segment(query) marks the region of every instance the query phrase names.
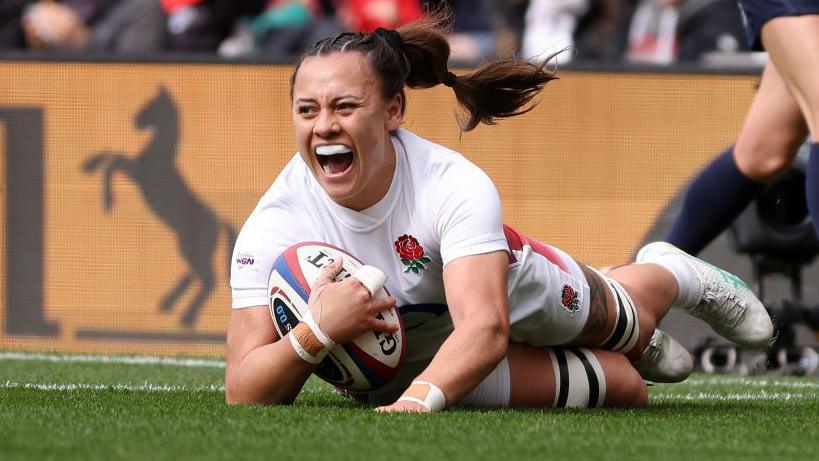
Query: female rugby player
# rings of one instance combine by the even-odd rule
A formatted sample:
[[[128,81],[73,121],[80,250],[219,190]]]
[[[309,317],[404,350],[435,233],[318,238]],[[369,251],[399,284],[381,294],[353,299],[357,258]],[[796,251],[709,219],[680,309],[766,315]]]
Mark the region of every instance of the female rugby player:
[[[326,350],[326,342],[345,343],[369,330],[392,332],[398,327],[374,318],[371,314],[397,305],[407,328],[405,363],[397,376],[383,388],[359,397],[379,405],[380,411],[436,411],[451,405],[510,406],[643,406],[647,401],[644,380],[633,363],[649,378],[670,381],[685,379],[691,368],[690,356],[667,335],[655,334],[655,326],[671,306],[683,308],[704,319],[729,339],[758,348],[770,342],[773,327],[764,307],[738,279],[662,243],[642,248],[636,264],[615,268],[605,277],[553,247],[534,241],[503,224],[498,193],[487,175],[461,155],[400,128],[406,105],[404,87],[426,88],[441,84],[451,87],[467,115],[461,120],[463,130],[528,111],[527,103],[555,76],[542,67],[516,60],[493,61],[468,74],[457,76],[447,70],[446,16],[435,14],[395,31],[380,29],[372,33],[345,33],[319,41],[298,64],[291,81],[292,113],[298,152],[280,174],[246,222],[235,247],[235,255],[253,259],[255,264],[232,267],[233,308],[227,338],[226,400],[230,403],[291,403]],[[316,319],[315,330],[304,325],[298,336],[278,337],[268,309],[267,281],[273,262],[285,248],[302,241],[321,241],[341,248],[388,274],[387,287],[394,297],[375,300],[355,278],[330,283],[340,268],[339,261],[324,269],[308,304]]]
[[[770,58],[763,71],[760,85],[735,144],[718,157],[696,177],[687,191],[682,211],[666,239],[687,252],[697,254],[731,224],[768,183],[791,166],[806,135],[810,132],[811,144],[807,173],[806,195],[808,207],[815,229],[819,230],[819,120],[819,0],[738,0],[746,20],[746,29],[750,45],[755,49],[768,51]]]

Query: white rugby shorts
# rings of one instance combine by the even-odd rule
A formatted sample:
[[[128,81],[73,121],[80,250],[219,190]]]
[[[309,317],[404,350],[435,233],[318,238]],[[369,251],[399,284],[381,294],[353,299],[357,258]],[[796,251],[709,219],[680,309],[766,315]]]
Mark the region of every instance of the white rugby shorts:
[[[580,333],[589,315],[590,289],[580,265],[566,253],[552,246],[530,239],[508,226],[504,226],[510,249],[510,261],[508,285],[510,316],[510,341],[540,347],[566,344]]]

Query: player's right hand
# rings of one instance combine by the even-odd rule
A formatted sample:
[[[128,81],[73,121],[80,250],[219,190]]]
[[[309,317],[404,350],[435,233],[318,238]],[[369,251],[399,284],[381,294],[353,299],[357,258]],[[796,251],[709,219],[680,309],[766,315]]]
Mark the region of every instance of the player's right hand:
[[[332,341],[338,344],[348,342],[371,330],[387,333],[392,333],[398,330],[399,325],[389,323],[374,316],[379,312],[393,308],[397,305],[394,297],[390,296],[382,298],[373,298],[367,289],[354,277],[350,277],[342,281],[334,281],[342,268],[342,260],[338,259],[322,269],[321,274],[315,279],[308,302],[308,307],[317,325]]]

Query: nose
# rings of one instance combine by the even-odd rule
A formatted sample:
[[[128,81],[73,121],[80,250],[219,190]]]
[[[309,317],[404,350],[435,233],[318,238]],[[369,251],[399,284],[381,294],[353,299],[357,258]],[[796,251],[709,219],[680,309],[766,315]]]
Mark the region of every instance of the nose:
[[[320,112],[317,118],[316,118],[313,130],[314,135],[323,138],[330,138],[336,135],[340,132],[340,126],[335,119],[331,111],[320,111]]]

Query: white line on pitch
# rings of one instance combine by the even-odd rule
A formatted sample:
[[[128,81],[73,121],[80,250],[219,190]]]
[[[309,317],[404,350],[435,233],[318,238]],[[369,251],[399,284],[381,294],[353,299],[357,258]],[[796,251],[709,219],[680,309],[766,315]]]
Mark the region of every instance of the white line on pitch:
[[[815,393],[791,393],[767,392],[763,391],[754,393],[730,393],[726,394],[702,392],[694,393],[668,394],[652,395],[649,401],[672,401],[676,400],[693,401],[749,401],[772,400],[782,401],[810,399],[813,400],[819,399],[819,394]]]
[[[198,386],[193,387],[176,385],[159,385],[146,382],[141,384],[87,384],[65,383],[19,383],[10,381],[0,382],[0,388],[7,389],[30,389],[46,391],[63,391],[86,390],[102,391],[109,390],[141,391],[144,392],[224,392],[224,387],[220,385]]]
[[[164,385],[145,382],[140,384],[89,384],[67,383],[19,383],[10,381],[0,382],[0,389],[29,389],[43,391],[56,391],[60,392],[81,390],[100,391],[116,390],[121,391],[156,392],[224,392],[224,387],[220,385],[196,386]],[[768,392],[763,391],[756,393],[733,393],[725,394],[701,392],[697,393],[665,394],[651,396],[651,402],[680,400],[689,401],[748,401],[773,400],[784,401],[809,399],[814,400],[819,399],[819,394],[813,393],[790,393]],[[326,392],[326,390],[314,389],[303,389],[306,393]]]
[[[113,390],[143,392],[224,392],[224,386],[214,384],[203,386],[188,386],[178,385],[156,384],[145,382],[139,384],[129,383],[101,384],[79,383],[20,383],[8,380],[4,382],[0,380],[0,389],[28,389],[44,391],[74,391],[78,390],[105,391]],[[306,387],[300,392],[311,394],[329,392],[325,389],[312,387]]]
[[[83,363],[100,363],[123,364],[146,365],[162,365],[188,367],[200,367],[225,368],[225,362],[221,360],[193,359],[167,357],[145,356],[116,356],[94,355],[70,355],[14,352],[0,352],[0,360],[37,361]]]
[[[710,378],[698,378],[686,380],[681,384],[692,386],[736,385],[762,387],[779,387],[809,389],[819,389],[819,382],[813,378],[803,378],[803,381],[794,381],[778,379],[775,377],[770,377],[760,376],[756,377],[734,376],[721,376]]]

